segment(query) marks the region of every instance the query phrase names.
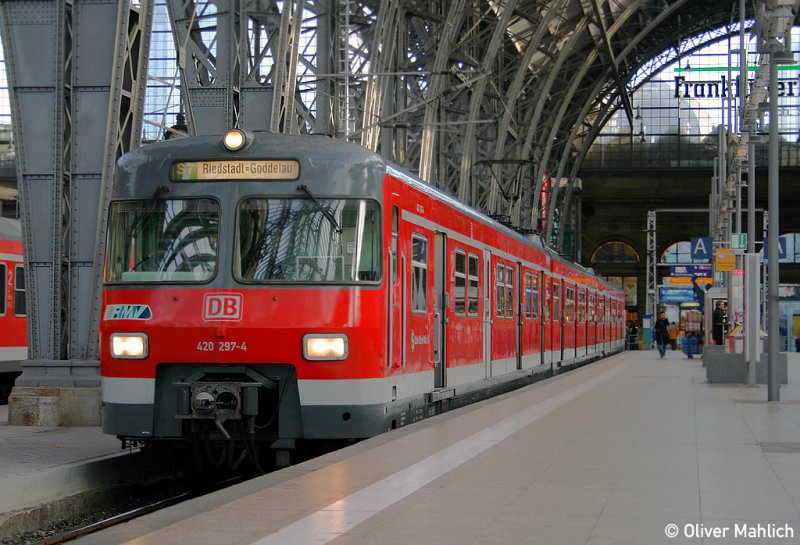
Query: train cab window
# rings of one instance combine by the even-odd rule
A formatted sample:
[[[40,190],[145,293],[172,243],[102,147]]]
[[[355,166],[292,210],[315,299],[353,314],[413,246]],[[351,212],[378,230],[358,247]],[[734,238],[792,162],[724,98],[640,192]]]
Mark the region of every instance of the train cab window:
[[[506,281],[505,316],[508,318],[513,318],[514,313],[513,308],[513,300],[514,302],[513,292],[514,284],[513,279],[514,269],[510,266],[506,266],[505,271],[506,277]]]
[[[25,284],[24,265],[17,265],[15,268],[14,295],[14,312],[15,316],[26,316]]]
[[[417,313],[425,313],[427,309],[428,268],[428,253],[427,248],[428,242],[426,237],[414,234],[412,238],[412,312]]]
[[[210,199],[149,199],[113,202],[110,207],[107,246],[106,280],[110,282],[135,283],[170,282],[205,282],[211,279],[216,272],[219,229],[219,203]]]
[[[6,302],[7,276],[7,269],[5,263],[0,263],[0,280],[2,288],[2,291],[0,291],[0,316],[4,316],[6,312]]]
[[[474,254],[469,254],[468,273],[468,283],[467,298],[468,316],[477,318],[479,310],[479,263],[478,256]]]
[[[377,203],[369,200],[347,199],[270,198],[258,197],[245,199],[237,210],[234,275],[237,280],[248,282],[302,282],[325,283],[375,282],[380,281],[383,250],[381,240],[380,215]]]
[[[505,273],[504,275],[505,268],[503,264],[498,264],[496,268],[495,283],[496,314],[498,318],[503,318],[505,311]]]
[[[467,301],[466,282],[467,278],[466,263],[466,255],[463,251],[455,250],[455,267],[454,271],[455,283],[454,291],[455,305],[455,314],[458,316],[466,316]]]

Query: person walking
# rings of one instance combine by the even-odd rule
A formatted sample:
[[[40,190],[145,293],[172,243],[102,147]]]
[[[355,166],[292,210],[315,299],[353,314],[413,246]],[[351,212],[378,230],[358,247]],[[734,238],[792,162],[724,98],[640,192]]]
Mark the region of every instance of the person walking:
[[[659,353],[661,358],[664,358],[667,344],[670,342],[669,335],[669,328],[670,322],[667,320],[665,312],[661,311],[654,327],[655,338]]]

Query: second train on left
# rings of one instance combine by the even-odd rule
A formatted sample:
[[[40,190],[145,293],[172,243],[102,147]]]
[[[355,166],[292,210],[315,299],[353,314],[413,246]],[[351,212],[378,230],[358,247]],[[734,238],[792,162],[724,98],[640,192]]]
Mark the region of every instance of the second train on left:
[[[555,254],[536,239],[516,233],[360,147],[320,136],[294,136],[233,130],[224,135],[175,139],[142,147],[120,158],[109,215],[101,336],[104,430],[132,444],[205,444],[208,450],[241,448],[253,455],[257,446],[288,454],[303,441],[363,439],[623,349],[624,294],[587,270]]]

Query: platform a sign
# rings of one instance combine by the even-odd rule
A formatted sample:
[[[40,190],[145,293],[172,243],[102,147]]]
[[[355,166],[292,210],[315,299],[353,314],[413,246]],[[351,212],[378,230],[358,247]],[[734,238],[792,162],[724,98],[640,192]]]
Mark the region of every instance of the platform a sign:
[[[711,237],[691,237],[690,244],[691,242],[691,256],[692,260],[703,260],[710,261],[712,255],[713,245]]]

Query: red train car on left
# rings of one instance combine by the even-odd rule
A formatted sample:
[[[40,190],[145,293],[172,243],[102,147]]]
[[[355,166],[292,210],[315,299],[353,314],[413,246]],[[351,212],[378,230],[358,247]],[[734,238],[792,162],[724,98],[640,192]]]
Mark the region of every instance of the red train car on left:
[[[6,399],[15,378],[21,370],[21,361],[27,358],[27,333],[25,291],[25,281],[21,230],[19,221],[0,216],[0,285],[2,290],[0,300],[0,399]]]

